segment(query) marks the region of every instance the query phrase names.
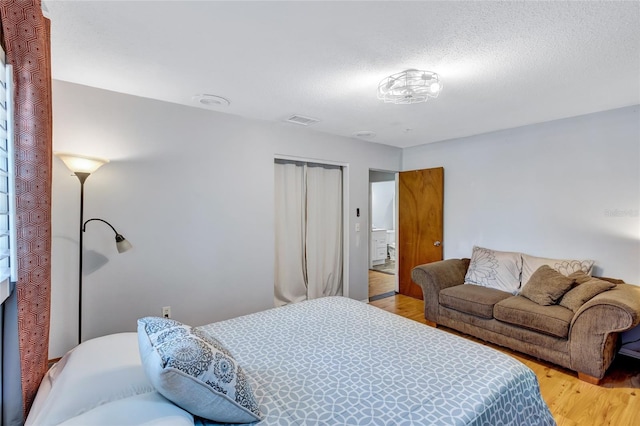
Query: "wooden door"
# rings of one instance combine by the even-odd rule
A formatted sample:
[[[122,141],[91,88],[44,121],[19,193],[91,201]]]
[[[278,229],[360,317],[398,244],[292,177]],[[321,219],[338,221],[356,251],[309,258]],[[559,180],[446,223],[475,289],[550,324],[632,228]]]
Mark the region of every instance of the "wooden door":
[[[444,182],[444,169],[442,167],[430,169],[399,172],[398,203],[398,230],[396,236],[398,267],[399,293],[412,297],[422,299],[423,295],[420,287],[411,281],[411,271],[415,266],[436,261],[443,259],[443,204]]]

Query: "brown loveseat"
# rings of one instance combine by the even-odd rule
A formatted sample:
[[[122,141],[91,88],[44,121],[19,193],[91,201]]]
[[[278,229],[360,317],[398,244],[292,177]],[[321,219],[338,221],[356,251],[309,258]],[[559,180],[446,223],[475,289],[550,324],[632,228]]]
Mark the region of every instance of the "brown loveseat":
[[[450,259],[415,267],[412,271],[412,280],[423,289],[426,320],[434,326],[440,324],[495,344],[513,349],[576,371],[581,380],[597,384],[604,376],[619,348],[619,333],[634,327],[640,322],[640,286],[618,283],[613,289],[598,294],[574,312],[559,305],[542,306],[526,298],[503,291],[476,285],[463,285],[470,259]]]

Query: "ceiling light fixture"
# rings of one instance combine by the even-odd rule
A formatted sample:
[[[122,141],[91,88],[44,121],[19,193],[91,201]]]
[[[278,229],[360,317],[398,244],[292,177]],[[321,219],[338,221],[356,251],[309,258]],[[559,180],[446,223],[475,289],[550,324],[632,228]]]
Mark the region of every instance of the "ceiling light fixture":
[[[403,104],[410,104],[414,103],[425,102],[430,98],[437,98],[443,87],[438,74],[433,72],[413,69],[409,69],[404,71],[394,74],[381,80],[378,87],[377,97],[386,103]]]

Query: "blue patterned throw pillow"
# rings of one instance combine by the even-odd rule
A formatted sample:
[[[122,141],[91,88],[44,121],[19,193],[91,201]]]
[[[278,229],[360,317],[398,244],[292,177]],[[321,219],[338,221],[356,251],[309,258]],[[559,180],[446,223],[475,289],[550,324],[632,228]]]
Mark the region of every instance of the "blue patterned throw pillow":
[[[138,320],[138,336],[140,353],[146,374],[158,392],[179,406],[193,414],[216,422],[237,423],[250,423],[261,419],[259,408],[244,372],[226,348],[217,340],[201,331],[174,320],[156,317],[146,317]]]

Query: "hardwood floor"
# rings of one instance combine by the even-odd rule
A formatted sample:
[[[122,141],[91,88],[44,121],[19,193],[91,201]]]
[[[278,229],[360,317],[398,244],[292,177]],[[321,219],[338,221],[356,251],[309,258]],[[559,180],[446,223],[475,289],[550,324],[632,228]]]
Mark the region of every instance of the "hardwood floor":
[[[390,292],[394,292],[396,287],[396,276],[389,274],[372,270],[369,270],[369,298]]]
[[[444,327],[437,328],[492,347],[516,358],[532,369],[538,378],[542,395],[559,426],[625,426],[640,425],[640,360],[619,355],[598,387],[579,380],[576,373],[557,366],[499,346],[493,345]],[[372,302],[370,304],[405,317],[425,324],[422,301],[399,294]]]

